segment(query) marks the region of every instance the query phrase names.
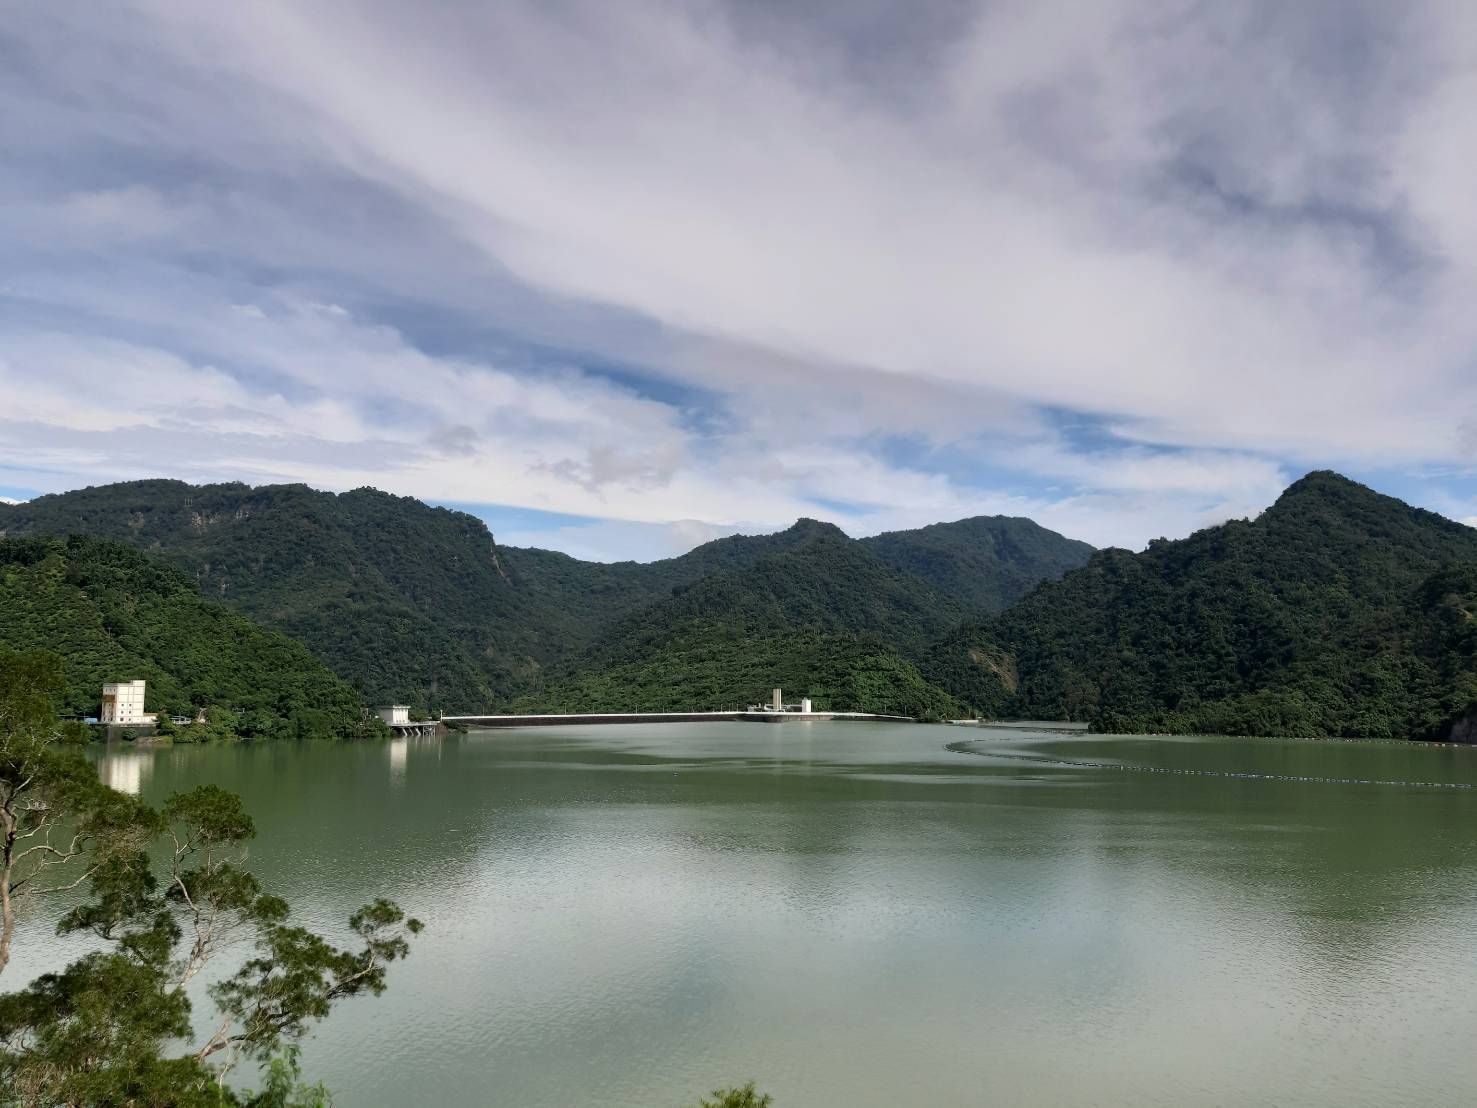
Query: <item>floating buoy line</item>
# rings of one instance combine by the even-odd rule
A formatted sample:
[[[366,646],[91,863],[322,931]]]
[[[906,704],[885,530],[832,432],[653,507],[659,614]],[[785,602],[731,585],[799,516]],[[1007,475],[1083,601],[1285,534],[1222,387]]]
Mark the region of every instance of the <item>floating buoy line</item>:
[[[1069,768],[1112,770],[1135,773],[1213,777],[1246,780],[1280,781],[1298,783],[1389,786],[1416,788],[1470,790],[1477,789],[1477,783],[1392,780],[1273,774],[1219,770],[1147,766],[1116,762],[1100,762],[1049,755],[1017,753],[975,749],[968,741],[947,744],[946,749],[958,753]]]

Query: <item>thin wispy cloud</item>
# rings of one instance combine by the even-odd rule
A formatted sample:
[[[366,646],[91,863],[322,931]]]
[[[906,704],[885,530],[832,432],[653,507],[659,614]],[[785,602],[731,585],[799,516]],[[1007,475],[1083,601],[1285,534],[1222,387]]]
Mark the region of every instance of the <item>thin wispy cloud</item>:
[[[22,2],[0,30],[0,243],[9,259],[0,299],[0,488],[34,492],[145,474],[379,486],[444,502],[529,509],[604,522],[519,524],[512,535],[606,556],[657,554],[700,537],[818,514],[859,533],[984,512],[1023,513],[1091,542],[1133,544],[1259,510],[1301,469],[1326,465],[1400,481],[1402,495],[1470,515],[1477,402],[1477,220],[1470,202],[1477,26],[1468,4],[1118,2],[1060,5],[951,0],[923,4],[635,3],[195,3],[143,0],[106,9]]]

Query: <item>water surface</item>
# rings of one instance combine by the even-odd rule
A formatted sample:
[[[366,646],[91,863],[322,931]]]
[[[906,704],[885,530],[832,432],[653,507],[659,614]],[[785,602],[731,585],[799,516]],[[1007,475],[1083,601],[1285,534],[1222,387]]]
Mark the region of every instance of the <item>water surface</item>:
[[[303,1053],[309,1075],[326,1080],[342,1105],[682,1106],[713,1085],[757,1078],[783,1108],[841,1105],[1419,1105],[1477,1102],[1477,750],[1400,744],[1116,737],[880,724],[727,723],[524,729],[362,745],[284,744],[112,751],[100,763],[105,779],[153,798],[207,780],[242,793],[263,830],[251,853],[254,869],[320,927],[336,927],[363,900],[389,894],[429,924],[382,999],[352,1002],[318,1030]],[[9,983],[77,951],[29,920]]]

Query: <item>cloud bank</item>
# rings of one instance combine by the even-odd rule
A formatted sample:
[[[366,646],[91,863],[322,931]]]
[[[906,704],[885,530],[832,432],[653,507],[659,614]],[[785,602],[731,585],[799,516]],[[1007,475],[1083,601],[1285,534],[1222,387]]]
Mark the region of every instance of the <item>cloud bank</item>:
[[[657,555],[702,537],[822,515],[857,533],[983,513],[1025,514],[1089,542],[1131,545],[1261,509],[1301,469],[1334,465],[1459,517],[1477,510],[1472,468],[1477,450],[1477,209],[1470,203],[1477,20],[1468,4],[1119,2],[1071,5],[955,0],[915,4],[647,3],[195,3],[141,0],[102,11],[24,1],[0,32],[0,240],[10,261],[0,286],[0,489],[29,493],[142,475],[383,487],[437,501],[522,511],[510,534],[597,556]]]

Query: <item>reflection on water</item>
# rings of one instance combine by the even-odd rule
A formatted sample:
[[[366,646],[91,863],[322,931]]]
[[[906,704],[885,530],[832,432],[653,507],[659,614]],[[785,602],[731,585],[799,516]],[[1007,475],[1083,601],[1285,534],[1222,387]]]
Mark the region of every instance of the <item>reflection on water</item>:
[[[104,780],[132,780],[150,801],[206,781],[241,792],[259,826],[251,866],[313,926],[339,929],[355,906],[389,894],[429,924],[409,962],[393,967],[385,997],[340,1011],[305,1044],[304,1066],[349,1105],[672,1106],[692,1103],[699,1091],[756,1077],[782,1108],[966,1105],[1411,1105],[1477,1103],[1477,942],[1477,789],[1477,757],[1475,750],[1410,745],[1089,736],[886,725],[721,723],[514,730],[382,743],[187,747],[104,756]],[[17,981],[65,960],[50,919],[26,921]]]
[[[99,772],[104,783],[115,790],[132,795],[139,795],[152,772],[154,757],[151,751],[119,750],[106,753],[99,760]]]

